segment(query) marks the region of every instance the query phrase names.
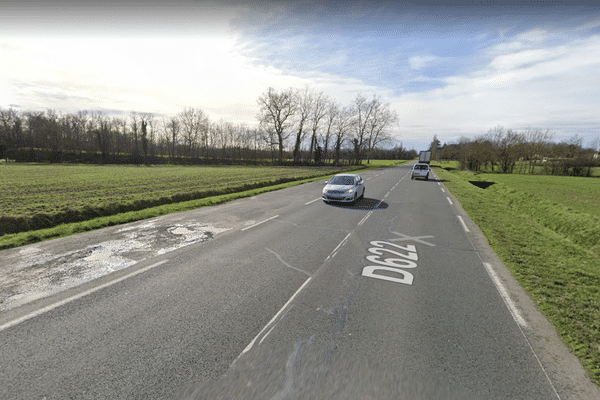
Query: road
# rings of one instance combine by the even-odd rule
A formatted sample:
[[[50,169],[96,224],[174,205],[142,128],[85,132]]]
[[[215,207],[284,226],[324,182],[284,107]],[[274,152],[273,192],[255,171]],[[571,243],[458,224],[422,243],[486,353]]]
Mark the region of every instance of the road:
[[[325,205],[319,198],[323,180],[225,204],[1,252],[0,280],[7,285],[0,312],[0,399],[157,399],[260,398],[268,399],[333,398],[588,399],[600,398],[600,393],[512,277],[452,195],[437,178],[424,181],[410,180],[410,165],[365,172],[366,197],[354,206]]]

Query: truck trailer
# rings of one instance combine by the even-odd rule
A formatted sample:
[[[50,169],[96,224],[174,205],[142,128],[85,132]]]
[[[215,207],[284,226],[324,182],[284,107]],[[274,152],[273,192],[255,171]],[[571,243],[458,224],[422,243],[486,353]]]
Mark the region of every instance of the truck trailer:
[[[419,155],[419,163],[423,163],[430,164],[431,158],[431,151],[421,151]]]

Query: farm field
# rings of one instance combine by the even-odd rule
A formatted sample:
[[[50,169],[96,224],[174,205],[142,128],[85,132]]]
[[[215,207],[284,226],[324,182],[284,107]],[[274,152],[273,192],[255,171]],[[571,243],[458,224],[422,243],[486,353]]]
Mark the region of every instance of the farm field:
[[[23,164],[9,164],[0,165],[0,190],[2,194],[0,201],[0,238],[21,232],[52,228],[62,224],[74,223],[124,213],[129,213],[154,207],[191,201],[209,197],[220,196],[306,179],[320,177],[347,170],[349,167],[289,167],[189,166],[154,166],[150,167],[122,166]],[[28,240],[21,240],[20,245],[45,238],[35,234]],[[140,215],[127,218],[125,222],[148,217]],[[49,237],[57,237],[65,234],[53,233]],[[116,220],[108,224],[122,223]],[[88,226],[82,230],[95,229]],[[4,248],[13,246],[4,244]],[[162,213],[170,212],[164,209]]]
[[[475,173],[455,170],[456,165],[449,163],[433,164],[437,173],[485,235],[492,247],[539,308],[554,325],[562,338],[579,358],[596,383],[600,386],[600,178],[595,178],[487,173]],[[494,183],[487,187],[480,182]]]

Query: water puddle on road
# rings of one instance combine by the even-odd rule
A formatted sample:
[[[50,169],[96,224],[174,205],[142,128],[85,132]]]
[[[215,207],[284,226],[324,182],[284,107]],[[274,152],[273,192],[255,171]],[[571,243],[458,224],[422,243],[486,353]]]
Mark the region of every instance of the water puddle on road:
[[[155,221],[147,221],[141,225],[129,226],[117,230],[114,239],[87,246],[79,250],[60,253],[51,253],[35,246],[28,246],[4,259],[0,271],[0,312],[9,310],[34,300],[54,294],[130,266],[146,258],[167,253],[189,245],[205,241],[230,228],[218,228],[204,224],[196,223],[182,225],[156,226]]]

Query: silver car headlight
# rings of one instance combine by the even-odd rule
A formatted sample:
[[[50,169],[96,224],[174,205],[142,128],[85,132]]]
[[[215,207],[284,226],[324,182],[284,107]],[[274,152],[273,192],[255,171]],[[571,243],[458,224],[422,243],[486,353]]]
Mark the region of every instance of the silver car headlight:
[[[348,193],[353,193],[354,189],[349,189],[345,192]]]

